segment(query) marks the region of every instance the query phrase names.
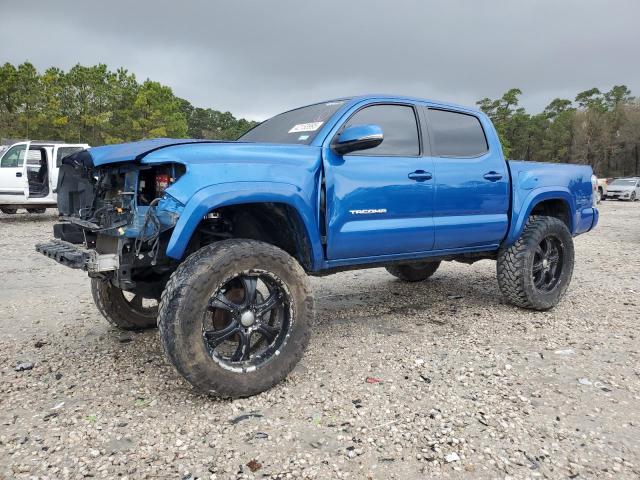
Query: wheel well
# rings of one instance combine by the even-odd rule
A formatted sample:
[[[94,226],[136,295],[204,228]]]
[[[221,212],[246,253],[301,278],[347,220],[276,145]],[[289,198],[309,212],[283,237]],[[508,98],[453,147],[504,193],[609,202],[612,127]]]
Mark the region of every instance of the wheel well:
[[[558,199],[553,199],[551,200],[546,200],[539,203],[535,206],[531,212],[531,215],[540,215],[554,217],[562,221],[571,232],[572,230],[572,226],[570,208],[566,201]]]
[[[297,210],[289,205],[282,203],[250,203],[222,207],[215,209],[203,218],[197,228],[195,237],[196,245],[190,246],[197,248],[221,239],[230,238],[243,238],[261,241],[277,246],[291,255],[298,260],[305,270],[310,271],[312,263],[312,254],[310,241],[304,224]]]

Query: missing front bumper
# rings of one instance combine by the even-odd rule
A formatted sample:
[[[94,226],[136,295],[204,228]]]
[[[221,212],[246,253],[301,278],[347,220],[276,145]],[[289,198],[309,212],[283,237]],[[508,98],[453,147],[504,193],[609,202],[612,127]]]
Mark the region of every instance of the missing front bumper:
[[[76,269],[81,269],[91,273],[97,273],[117,270],[119,266],[119,259],[117,254],[100,254],[94,250],[86,249],[65,241],[59,240],[53,240],[49,242],[36,245],[36,251],[54,260],[63,265]]]

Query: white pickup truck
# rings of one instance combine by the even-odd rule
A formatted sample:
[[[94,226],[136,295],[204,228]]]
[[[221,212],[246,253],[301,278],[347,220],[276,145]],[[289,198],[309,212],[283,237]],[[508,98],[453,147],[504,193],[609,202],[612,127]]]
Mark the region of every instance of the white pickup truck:
[[[89,144],[72,144],[49,142],[24,141],[12,144],[0,151],[0,211],[6,214],[15,214],[19,208],[24,208],[30,213],[43,213],[48,208],[54,208],[57,204],[56,186],[62,158],[68,155],[88,148]]]

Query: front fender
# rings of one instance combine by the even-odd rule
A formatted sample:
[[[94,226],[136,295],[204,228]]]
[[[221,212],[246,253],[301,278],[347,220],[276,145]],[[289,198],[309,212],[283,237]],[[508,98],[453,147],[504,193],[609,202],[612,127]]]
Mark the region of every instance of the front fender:
[[[167,256],[178,260],[182,258],[193,233],[204,216],[216,208],[233,205],[262,202],[283,203],[295,208],[303,222],[312,252],[312,269],[317,270],[323,259],[321,241],[313,207],[302,196],[301,189],[292,184],[277,182],[229,182],[206,187],[196,192],[187,202],[177,222],[170,239],[167,249]]]
[[[575,199],[567,187],[551,186],[549,187],[542,187],[528,191],[529,190],[521,190],[517,191],[513,198],[512,213],[509,231],[502,245],[507,247],[515,243],[520,236],[533,209],[541,202],[548,200],[562,200],[568,204],[570,212],[570,224],[569,228],[572,233],[575,233],[576,217],[576,210]],[[526,196],[522,197],[519,196],[526,192]]]

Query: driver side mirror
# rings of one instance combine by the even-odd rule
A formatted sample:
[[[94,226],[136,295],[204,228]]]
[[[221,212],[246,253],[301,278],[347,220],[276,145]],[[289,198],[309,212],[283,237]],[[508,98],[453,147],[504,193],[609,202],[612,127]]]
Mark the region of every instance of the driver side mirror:
[[[343,155],[351,152],[369,149],[376,147],[382,143],[383,139],[383,131],[379,126],[370,124],[368,125],[355,125],[345,128],[338,136],[331,148],[338,154]]]

